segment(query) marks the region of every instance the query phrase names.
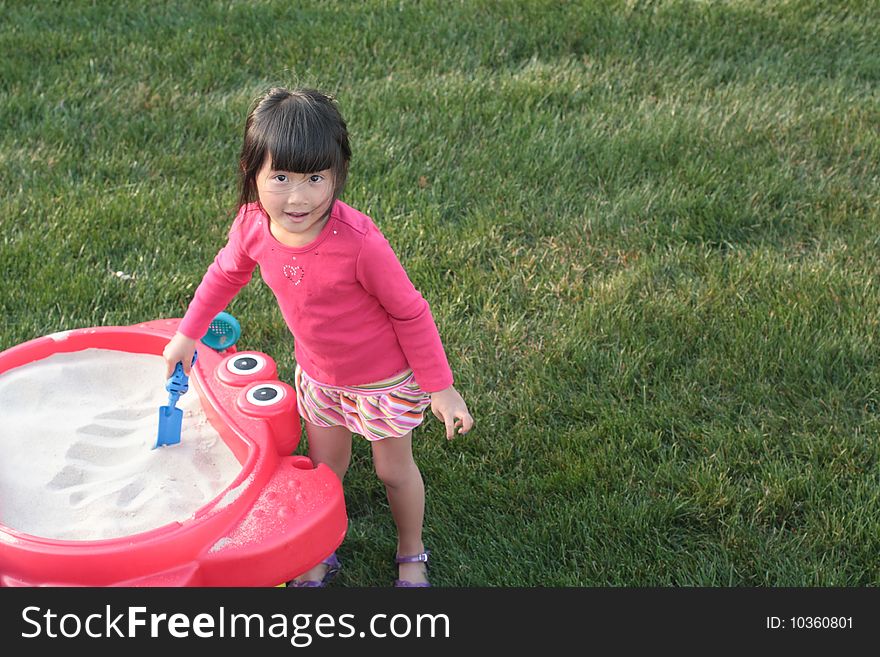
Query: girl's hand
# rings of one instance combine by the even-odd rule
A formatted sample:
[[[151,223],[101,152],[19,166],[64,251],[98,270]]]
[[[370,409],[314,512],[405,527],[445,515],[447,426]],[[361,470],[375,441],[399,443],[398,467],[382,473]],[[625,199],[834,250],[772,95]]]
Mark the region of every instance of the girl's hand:
[[[189,376],[191,369],[193,356],[196,349],[197,341],[177,332],[163,350],[163,357],[166,362],[166,379],[171,376],[177,363],[182,362],[185,375]]]
[[[464,400],[454,387],[450,386],[449,388],[431,394],[431,408],[434,415],[446,424],[446,436],[449,440],[453,439],[457,427],[459,434],[465,434],[474,426],[474,421],[468,410]]]

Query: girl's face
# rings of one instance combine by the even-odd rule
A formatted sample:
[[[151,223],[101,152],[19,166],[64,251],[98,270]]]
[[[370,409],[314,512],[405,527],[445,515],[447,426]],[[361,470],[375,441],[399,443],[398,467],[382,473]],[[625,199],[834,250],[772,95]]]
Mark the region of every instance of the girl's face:
[[[294,246],[301,246],[307,244],[317,237],[329,218],[328,209],[332,200],[334,187],[331,169],[308,173],[298,173],[272,169],[271,158],[267,158],[256,177],[256,184],[260,203],[272,222],[272,232],[279,241]]]

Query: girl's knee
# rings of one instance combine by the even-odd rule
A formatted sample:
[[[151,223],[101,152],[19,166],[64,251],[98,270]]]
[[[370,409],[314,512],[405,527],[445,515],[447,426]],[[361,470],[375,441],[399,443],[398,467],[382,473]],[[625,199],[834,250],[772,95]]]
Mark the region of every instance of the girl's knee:
[[[401,460],[386,460],[378,458],[374,460],[374,465],[377,476],[386,486],[395,487],[403,486],[415,481],[420,480],[421,475],[417,466],[412,458]]]

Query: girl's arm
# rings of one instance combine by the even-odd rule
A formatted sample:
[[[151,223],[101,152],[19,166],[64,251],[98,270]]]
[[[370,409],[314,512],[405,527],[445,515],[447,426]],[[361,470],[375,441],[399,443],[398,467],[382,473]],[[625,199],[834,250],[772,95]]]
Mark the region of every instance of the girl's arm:
[[[357,263],[357,277],[364,289],[376,298],[387,313],[403,352],[421,388],[431,393],[449,388],[453,383],[453,376],[435,323],[428,303],[413,285],[388,242],[379,231],[366,234]]]
[[[454,438],[456,432],[464,435],[473,427],[474,421],[463,398],[453,386],[453,378],[437,328],[427,302],[413,285],[387,240],[378,232],[366,236],[358,264],[358,277],[365,289],[376,297],[386,310],[402,348],[420,386],[431,394],[432,413],[445,424],[447,440]]]
[[[176,333],[163,352],[169,377],[177,362],[182,361],[187,374],[198,341],[206,332],[210,323],[218,312],[222,311],[242,288],[249,282],[257,263],[248,253],[246,246],[248,218],[244,216],[245,208],[243,207],[236,219],[226,244],[218,253],[206,272],[192,299]]]

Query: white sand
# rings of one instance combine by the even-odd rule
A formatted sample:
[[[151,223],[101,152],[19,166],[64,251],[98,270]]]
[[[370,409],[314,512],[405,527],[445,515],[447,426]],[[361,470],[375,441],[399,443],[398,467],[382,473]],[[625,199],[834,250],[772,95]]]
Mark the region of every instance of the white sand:
[[[165,366],[162,357],[90,348],[81,352],[58,354],[0,374],[0,524],[39,537],[72,540],[94,540],[126,536],[153,529],[173,521],[183,521],[222,492],[239,473],[242,468],[204,414],[193,386],[176,404],[184,411],[181,443],[152,450],[158,431],[159,407],[169,402],[164,385]]]

